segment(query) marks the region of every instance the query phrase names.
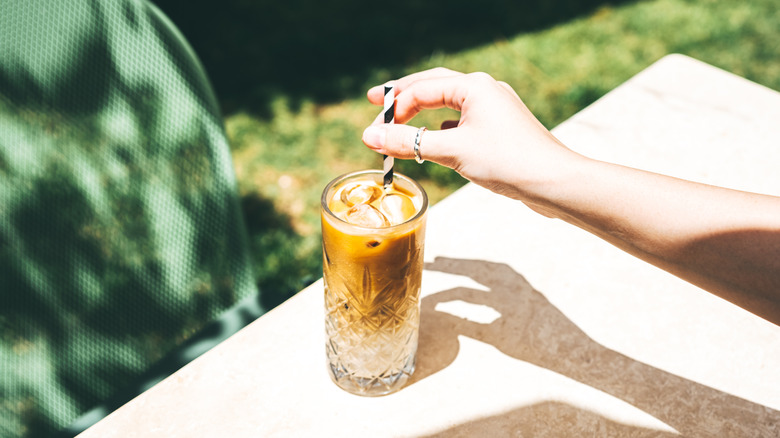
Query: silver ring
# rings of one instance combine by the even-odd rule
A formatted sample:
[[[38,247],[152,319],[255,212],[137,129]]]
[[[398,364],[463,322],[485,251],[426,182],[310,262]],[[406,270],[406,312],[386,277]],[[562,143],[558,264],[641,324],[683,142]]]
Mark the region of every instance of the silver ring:
[[[425,160],[421,158],[419,149],[420,149],[421,138],[423,133],[428,129],[424,126],[418,129],[415,136],[414,142],[414,146],[413,148],[415,161],[419,164],[422,164]]]

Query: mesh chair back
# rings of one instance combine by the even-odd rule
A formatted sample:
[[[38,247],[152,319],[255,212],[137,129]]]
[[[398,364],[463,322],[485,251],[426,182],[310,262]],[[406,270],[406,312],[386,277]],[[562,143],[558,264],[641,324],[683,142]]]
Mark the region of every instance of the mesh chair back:
[[[233,170],[219,111],[202,67],[180,34],[154,6],[142,0],[0,0],[0,436],[41,436],[56,431],[127,384],[233,304],[257,293],[248,259]]]

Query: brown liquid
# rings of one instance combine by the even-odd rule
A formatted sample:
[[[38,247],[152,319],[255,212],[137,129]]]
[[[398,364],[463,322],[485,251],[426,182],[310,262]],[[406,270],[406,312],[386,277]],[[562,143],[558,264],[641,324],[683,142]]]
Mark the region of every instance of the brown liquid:
[[[423,261],[425,215],[416,214],[427,207],[425,196],[417,186],[399,178],[393,190],[387,192],[381,187],[381,174],[369,174],[358,180],[379,188],[380,193],[376,199],[358,194],[345,203],[342,189],[347,185],[354,183],[354,179],[332,186],[323,199],[330,211],[322,210],[323,254],[323,266],[325,286],[326,327],[329,340],[328,355],[334,379],[339,385],[353,392],[375,395],[394,391],[413,370],[419,320],[419,299]],[[381,208],[381,197],[401,194],[412,202],[395,211],[396,221],[408,216],[406,222],[378,229],[346,223],[345,212],[353,208],[352,201],[364,202],[379,210],[388,210]]]

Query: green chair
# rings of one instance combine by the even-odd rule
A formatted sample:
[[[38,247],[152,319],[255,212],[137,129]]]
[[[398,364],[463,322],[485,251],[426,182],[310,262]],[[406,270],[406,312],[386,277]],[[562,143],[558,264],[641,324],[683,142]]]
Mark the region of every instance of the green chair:
[[[252,273],[230,154],[216,101],[200,63],[181,35],[156,7],[143,0],[0,0],[0,433],[1,437],[73,435],[264,312]]]

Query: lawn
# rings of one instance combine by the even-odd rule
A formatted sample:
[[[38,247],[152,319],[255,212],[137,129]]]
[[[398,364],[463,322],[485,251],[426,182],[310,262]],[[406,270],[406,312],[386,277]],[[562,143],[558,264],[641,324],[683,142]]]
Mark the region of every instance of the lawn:
[[[221,101],[251,243],[257,280],[267,304],[275,305],[321,275],[319,215],[319,196],[324,185],[335,176],[351,170],[381,166],[381,158],[361,145],[361,133],[380,110],[366,102],[364,92],[368,87],[414,71],[439,66],[467,72],[484,71],[510,84],[547,128],[555,126],[666,54],[681,52],[772,88],[780,90],[780,11],[775,0],[725,1],[705,0],[658,0],[633,2],[557,1],[518,5],[523,2],[448,2],[448,8],[402,1],[388,9],[351,0],[320,2],[301,0],[278,2],[229,0],[217,12],[206,1],[183,2],[160,0],[160,5],[182,29],[204,62]],[[398,171],[419,179],[436,202],[466,182],[455,173],[431,163],[398,162]],[[434,127],[458,114],[445,109],[420,115],[410,124]],[[210,25],[218,31],[201,31]]]

